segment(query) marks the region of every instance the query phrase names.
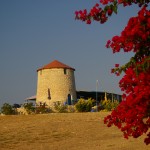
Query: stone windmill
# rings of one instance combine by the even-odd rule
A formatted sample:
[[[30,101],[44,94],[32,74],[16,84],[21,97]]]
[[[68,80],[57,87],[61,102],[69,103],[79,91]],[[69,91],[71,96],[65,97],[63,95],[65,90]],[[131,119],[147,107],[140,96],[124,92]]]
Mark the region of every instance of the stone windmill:
[[[46,105],[50,106],[54,104],[54,102],[59,101],[63,103],[68,102],[70,105],[72,102],[72,100],[76,100],[76,90],[74,73],[75,69],[71,67],[56,60],[54,60],[54,61],[46,65],[45,65],[37,70],[38,77],[37,82],[37,90],[36,103],[39,104],[39,103],[41,104],[45,103]]]

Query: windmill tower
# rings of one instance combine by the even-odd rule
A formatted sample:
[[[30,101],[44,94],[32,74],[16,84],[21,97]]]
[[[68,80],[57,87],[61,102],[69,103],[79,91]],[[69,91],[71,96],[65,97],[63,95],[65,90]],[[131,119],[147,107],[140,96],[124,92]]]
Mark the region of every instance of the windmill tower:
[[[63,103],[68,101],[68,97],[71,97],[71,100],[76,100],[76,90],[74,73],[75,69],[71,67],[56,60],[54,60],[54,61],[42,67],[37,70],[38,77],[37,84],[37,93],[36,102],[37,104],[42,103],[44,103],[50,106],[54,104],[54,102],[59,101]]]

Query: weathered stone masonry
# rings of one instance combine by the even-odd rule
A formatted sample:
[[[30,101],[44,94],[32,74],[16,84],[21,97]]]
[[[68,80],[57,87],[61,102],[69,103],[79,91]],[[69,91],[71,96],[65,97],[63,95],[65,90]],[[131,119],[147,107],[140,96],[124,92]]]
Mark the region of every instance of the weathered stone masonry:
[[[76,91],[75,82],[74,71],[76,70],[62,63],[55,60],[51,63],[45,66],[38,70],[37,69],[38,74],[37,91],[36,103],[45,103],[50,106],[54,104],[53,103],[57,101],[66,102],[68,98],[68,94],[70,94],[72,98],[72,100],[76,100]]]

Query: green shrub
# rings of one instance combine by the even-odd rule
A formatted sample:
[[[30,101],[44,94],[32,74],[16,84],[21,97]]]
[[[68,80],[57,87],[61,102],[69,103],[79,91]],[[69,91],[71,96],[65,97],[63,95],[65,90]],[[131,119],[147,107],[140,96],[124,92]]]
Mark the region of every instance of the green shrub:
[[[110,100],[104,100],[100,102],[101,108],[101,110],[110,111],[114,110],[119,104],[120,103],[116,100],[113,101],[113,102]]]
[[[90,98],[87,100],[86,100],[82,98],[80,99],[79,100],[76,104],[75,106],[78,112],[90,112],[92,108],[94,105],[95,101],[94,100]]]
[[[68,106],[67,111],[70,113],[74,113],[76,110],[74,105],[68,105],[67,108]]]
[[[33,103],[25,103],[23,106],[27,112],[29,114],[36,112],[35,111],[35,106],[34,108]]]
[[[94,100],[90,98],[89,97],[87,101],[86,99],[87,104],[86,105],[86,111],[89,112],[90,112],[92,108],[95,104],[95,100]]]
[[[58,101],[56,102],[54,102],[54,107],[55,111],[59,112],[60,113],[64,113],[68,112],[68,105],[64,105],[62,102]]]
[[[86,103],[84,99],[79,99],[79,100],[75,105],[76,108],[78,112],[86,112]]]
[[[114,102],[112,104],[112,110],[113,110],[119,105],[119,101],[118,100],[114,100]]]
[[[7,103],[6,104],[5,102],[1,108],[1,113],[7,115],[11,115],[15,114],[15,111],[11,105]]]
[[[36,111],[35,109],[36,114],[40,114],[51,113],[52,111],[52,110],[44,105],[43,105],[36,107]]]

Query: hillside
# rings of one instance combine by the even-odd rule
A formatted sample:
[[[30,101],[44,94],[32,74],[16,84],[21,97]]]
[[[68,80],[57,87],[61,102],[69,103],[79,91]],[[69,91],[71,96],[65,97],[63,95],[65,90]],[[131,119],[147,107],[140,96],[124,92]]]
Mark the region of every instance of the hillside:
[[[124,139],[121,132],[115,127],[108,128],[103,123],[103,117],[109,114],[106,112],[101,112],[99,113],[53,113],[44,115],[10,116],[0,116],[0,149],[3,150],[13,149],[14,150],[142,150],[146,150],[150,149],[150,146],[146,146],[143,141],[143,137],[136,139],[131,138],[128,140]]]

